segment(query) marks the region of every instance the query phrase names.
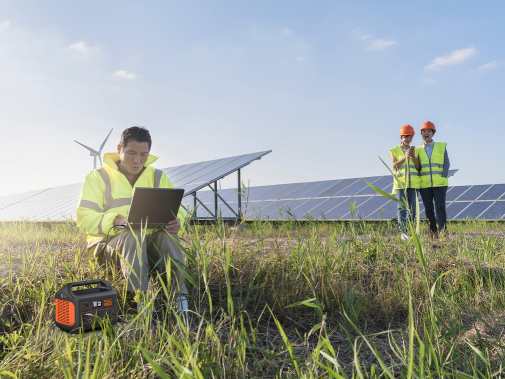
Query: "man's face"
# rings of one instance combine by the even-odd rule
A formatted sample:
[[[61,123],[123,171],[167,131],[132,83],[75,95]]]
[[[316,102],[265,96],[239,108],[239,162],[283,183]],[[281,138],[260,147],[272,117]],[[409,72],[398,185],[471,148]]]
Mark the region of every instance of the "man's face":
[[[434,134],[432,129],[423,129],[421,132],[422,136],[424,141],[429,142],[430,142],[433,137]]]
[[[121,169],[132,175],[136,175],[141,171],[149,156],[149,146],[148,142],[139,142],[132,140],[123,148],[121,148],[121,144],[117,146],[118,152],[120,155]]]

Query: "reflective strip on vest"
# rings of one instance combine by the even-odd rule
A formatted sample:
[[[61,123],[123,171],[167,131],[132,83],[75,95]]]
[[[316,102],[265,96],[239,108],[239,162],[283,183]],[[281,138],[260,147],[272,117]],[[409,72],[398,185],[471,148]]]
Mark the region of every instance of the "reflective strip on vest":
[[[131,203],[132,198],[131,197],[129,198],[121,198],[115,199],[113,200],[110,208],[108,209],[121,207],[126,205],[130,205]]]
[[[105,202],[104,206],[104,210],[106,211],[111,208],[111,206],[113,201],[112,192],[112,188],[109,175],[105,168],[100,168],[96,170],[100,173],[100,175],[106,186],[104,193]]]
[[[101,218],[98,224],[98,234],[104,234],[102,228],[102,224],[105,214],[102,214]]]
[[[156,169],[155,168],[154,175],[154,187],[152,188],[159,188],[161,179],[163,172],[162,170]]]
[[[88,200],[80,200],[78,207],[80,207],[90,209],[94,209],[101,213],[103,213],[103,209],[96,203]]]
[[[421,179],[420,186],[421,188],[440,187],[448,185],[448,179],[443,177],[442,177],[446,144],[444,143],[439,143],[435,142],[431,156],[429,158],[425,150],[425,146],[423,145],[418,148],[421,166],[420,179]]]

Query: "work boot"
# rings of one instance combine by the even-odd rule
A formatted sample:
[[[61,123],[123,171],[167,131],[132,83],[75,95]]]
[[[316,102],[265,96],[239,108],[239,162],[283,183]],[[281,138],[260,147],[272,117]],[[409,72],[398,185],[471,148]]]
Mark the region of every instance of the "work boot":
[[[439,239],[439,235],[437,231],[430,231],[430,238],[433,239]]]

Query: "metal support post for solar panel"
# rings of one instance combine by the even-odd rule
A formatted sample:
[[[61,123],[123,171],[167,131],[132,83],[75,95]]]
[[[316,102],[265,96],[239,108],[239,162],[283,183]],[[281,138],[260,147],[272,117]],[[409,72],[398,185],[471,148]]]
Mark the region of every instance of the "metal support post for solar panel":
[[[241,219],[241,189],[242,191],[241,184],[241,172],[240,167],[237,171],[238,177],[238,220],[240,223]]]
[[[238,218],[239,216],[223,198],[219,194],[211,185],[208,185],[208,186],[214,193],[223,203],[224,204],[231,210],[234,215]]]
[[[214,191],[215,209],[215,218],[217,222],[218,210],[218,205],[217,188],[217,181],[215,181],[214,184]]]
[[[202,203],[200,199],[198,199],[195,195],[195,198],[209,213],[215,220],[216,218],[216,216],[206,207],[204,203]]]
[[[194,201],[194,206],[193,211],[194,213],[193,218],[197,218],[196,208],[197,204],[196,192],[193,193]]]

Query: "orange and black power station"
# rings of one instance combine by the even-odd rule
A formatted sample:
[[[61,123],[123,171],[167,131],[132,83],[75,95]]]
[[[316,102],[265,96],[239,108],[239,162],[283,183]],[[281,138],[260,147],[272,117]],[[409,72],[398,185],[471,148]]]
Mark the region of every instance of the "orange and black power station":
[[[67,284],[56,293],[56,309],[55,322],[58,327],[66,331],[76,333],[82,331],[100,329],[103,323],[107,320],[113,325],[117,323],[117,293],[110,283],[103,280],[91,280],[93,281],[75,282]],[[72,288],[82,286],[94,285],[92,284],[99,284],[95,287],[73,291]]]

